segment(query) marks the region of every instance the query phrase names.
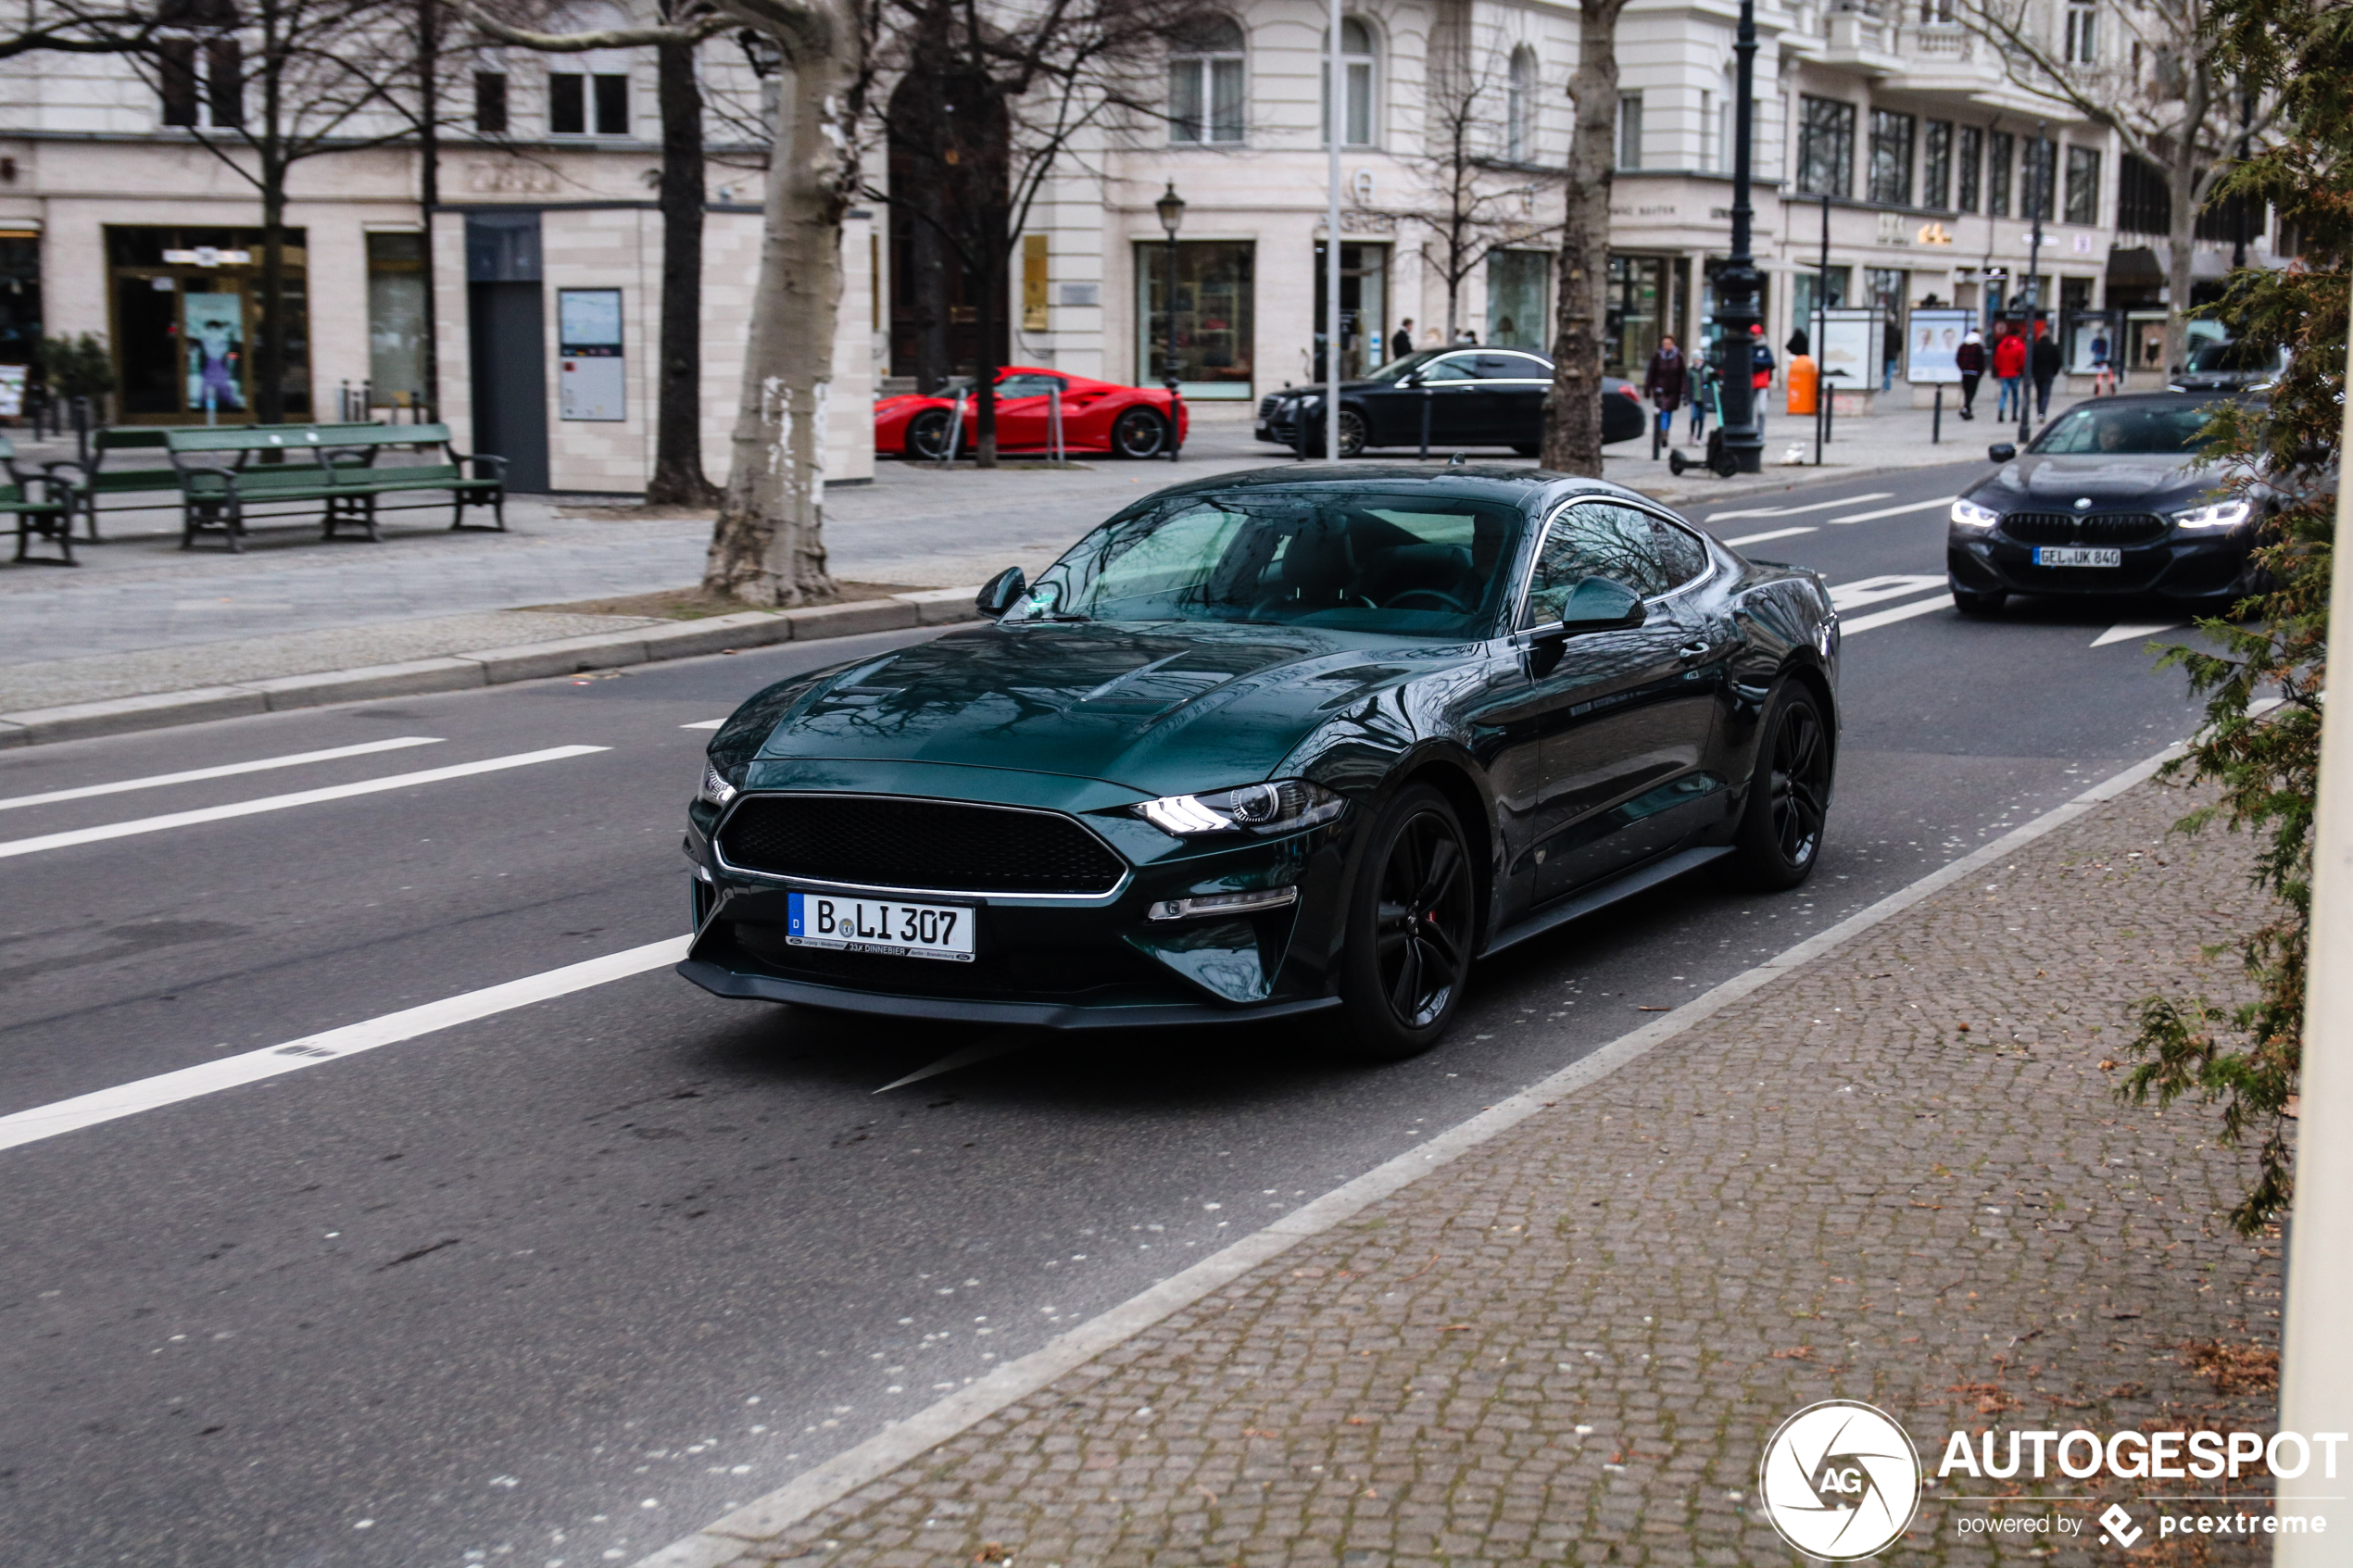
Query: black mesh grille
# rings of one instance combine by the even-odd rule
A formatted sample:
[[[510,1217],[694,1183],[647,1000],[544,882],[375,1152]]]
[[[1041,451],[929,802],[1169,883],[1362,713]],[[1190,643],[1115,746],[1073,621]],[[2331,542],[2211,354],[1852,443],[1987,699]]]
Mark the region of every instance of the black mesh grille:
[[[2006,515],[2001,523],[2002,532],[2017,542],[2032,545],[2077,545],[2113,546],[2151,543],[2165,537],[2169,525],[2162,517],[2146,513],[2095,513],[2085,515],[2053,512],[2020,512]]]
[[[849,796],[755,795],[741,802],[721,831],[720,845],[728,863],[748,870],[824,881],[885,887],[1012,894],[1102,894],[1116,886],[1126,868],[1102,842],[1069,818],[1048,812],[980,807],[947,802]]]

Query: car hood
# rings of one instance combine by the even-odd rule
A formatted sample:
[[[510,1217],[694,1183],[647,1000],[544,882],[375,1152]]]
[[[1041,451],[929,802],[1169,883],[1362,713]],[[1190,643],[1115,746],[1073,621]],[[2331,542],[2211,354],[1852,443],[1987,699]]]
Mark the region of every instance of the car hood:
[[[2214,469],[2195,467],[2192,456],[2113,454],[2068,456],[2027,454],[2008,463],[1969,493],[1969,498],[1998,509],[2030,507],[2072,511],[2078,499],[2088,499],[2094,508],[2107,509],[2125,506],[2158,509],[2188,505],[2223,482]]]
[[[903,760],[1016,770],[1109,781],[1153,797],[1263,780],[1342,705],[1428,662],[1440,645],[1300,628],[1201,623],[986,626],[948,635],[844,669],[807,690],[774,724],[759,751],[760,759]]]

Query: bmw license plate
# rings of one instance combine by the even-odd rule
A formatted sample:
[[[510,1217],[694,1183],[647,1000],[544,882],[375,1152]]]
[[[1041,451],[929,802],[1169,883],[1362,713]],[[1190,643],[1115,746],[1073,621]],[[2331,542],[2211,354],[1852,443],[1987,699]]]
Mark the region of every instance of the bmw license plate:
[[[2113,547],[2041,546],[2033,550],[2033,561],[2037,566],[2070,567],[2118,568],[2121,566],[2121,549]]]
[[[865,953],[970,962],[975,959],[973,909],[795,893],[789,895],[788,944]]]

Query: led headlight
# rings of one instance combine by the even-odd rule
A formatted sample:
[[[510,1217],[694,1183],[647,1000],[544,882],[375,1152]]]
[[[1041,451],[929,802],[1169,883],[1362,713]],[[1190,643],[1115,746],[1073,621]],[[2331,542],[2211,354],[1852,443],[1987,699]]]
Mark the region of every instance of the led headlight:
[[[1265,834],[1297,831],[1327,822],[1339,815],[1345,803],[1343,796],[1306,780],[1293,779],[1239,786],[1218,792],[1164,797],[1139,804],[1132,809],[1163,831],[1180,837],[1240,831]]]
[[[1999,523],[2001,513],[1965,498],[1953,501],[1950,510],[1950,521],[1956,527],[1977,531],[1991,530]]]
[[[2241,499],[2171,513],[2171,520],[2182,529],[2212,530],[2236,527],[2246,521],[2252,510],[2252,503]]]
[[[698,799],[712,806],[724,807],[739,791],[719,772],[715,766],[707,762],[705,772],[698,791]]]

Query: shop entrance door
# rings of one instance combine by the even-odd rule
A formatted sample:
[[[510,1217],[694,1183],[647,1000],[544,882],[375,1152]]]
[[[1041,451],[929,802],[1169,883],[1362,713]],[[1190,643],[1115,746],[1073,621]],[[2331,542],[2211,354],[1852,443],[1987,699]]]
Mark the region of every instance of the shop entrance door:
[[[466,220],[473,450],[505,457],[510,491],[544,494],[549,487],[547,425],[547,378],[538,213],[468,214]]]
[[[1385,245],[1342,243],[1340,249],[1340,370],[1343,380],[1360,379],[1385,361],[1386,276],[1389,247]],[[1327,337],[1326,245],[1320,241],[1315,245],[1314,280],[1315,353],[1315,380],[1325,379],[1321,358]]]

